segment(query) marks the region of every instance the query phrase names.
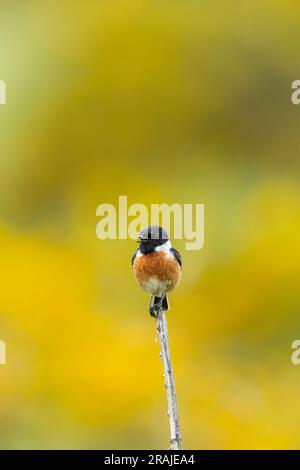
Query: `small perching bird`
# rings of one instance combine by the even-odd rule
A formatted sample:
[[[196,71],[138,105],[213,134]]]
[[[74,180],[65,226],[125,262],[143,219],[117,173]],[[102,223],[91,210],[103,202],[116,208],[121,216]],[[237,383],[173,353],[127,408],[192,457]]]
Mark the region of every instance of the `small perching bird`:
[[[182,266],[181,255],[174,247],[173,249],[166,230],[159,226],[147,226],[140,232],[138,241],[139,247],[134,254],[132,258],[132,268],[136,279],[143,289],[151,295],[149,309],[150,315],[156,318],[156,327],[161,349],[160,356],[163,362],[165,385],[168,403],[168,413],[170,428],[170,450],[182,450],[182,442],[174,375],[170,351],[166,316],[164,312],[169,309],[167,293],[175,288],[181,279]]]
[[[149,226],[140,231],[138,243],[139,247],[135,252],[132,258],[132,267],[135,278],[143,289],[151,295],[149,309],[150,315],[156,318],[159,310],[167,311],[169,308],[167,293],[175,288],[181,279],[182,267],[181,255],[176,249],[172,247],[168,234],[165,229],[159,226]]]

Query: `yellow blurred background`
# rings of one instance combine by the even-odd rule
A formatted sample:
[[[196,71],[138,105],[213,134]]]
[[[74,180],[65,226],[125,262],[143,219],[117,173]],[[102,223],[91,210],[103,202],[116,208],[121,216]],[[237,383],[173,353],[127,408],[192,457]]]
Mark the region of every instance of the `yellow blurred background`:
[[[205,203],[205,248],[200,251],[185,251],[183,240],[174,244],[183,254],[184,274],[180,287],[172,295],[168,319],[185,449],[299,448],[300,442],[300,367],[291,365],[291,341],[300,338],[299,266],[300,194],[299,184],[300,108],[290,103],[291,82],[299,78],[300,7],[293,1],[263,0],[247,2],[213,0],[209,2],[166,0],[83,1],[71,0],[2,0],[0,6],[0,78],[7,84],[7,105],[0,107],[0,255],[0,339],[7,343],[7,365],[0,367],[0,448],[143,448],[162,449],[168,446],[167,406],[154,324],[147,311],[148,299],[132,278],[130,258],[137,245],[131,240],[101,241],[96,238],[96,207],[103,202],[116,204],[119,195],[128,195],[128,203]]]

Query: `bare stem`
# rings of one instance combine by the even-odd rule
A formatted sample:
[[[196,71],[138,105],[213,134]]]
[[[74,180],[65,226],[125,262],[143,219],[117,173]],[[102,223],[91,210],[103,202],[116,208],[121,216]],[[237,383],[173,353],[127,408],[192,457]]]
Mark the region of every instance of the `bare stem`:
[[[159,338],[161,349],[160,355],[163,363],[165,381],[165,385],[167,393],[168,409],[168,413],[170,424],[170,450],[182,450],[180,425],[179,421],[178,406],[176,393],[174,376],[170,352],[166,317],[164,312],[160,309],[157,315],[157,333]]]

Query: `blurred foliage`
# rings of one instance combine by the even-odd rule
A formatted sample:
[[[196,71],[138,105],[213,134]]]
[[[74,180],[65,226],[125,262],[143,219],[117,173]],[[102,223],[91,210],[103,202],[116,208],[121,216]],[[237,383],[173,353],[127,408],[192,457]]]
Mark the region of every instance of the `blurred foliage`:
[[[183,242],[176,243],[184,258],[184,275],[181,285],[171,297],[169,321],[185,448],[299,448],[300,405],[298,401],[300,369],[290,364],[291,342],[300,336],[299,297],[300,265],[300,191],[299,187],[300,109],[290,104],[290,85],[299,71],[300,7],[293,1],[264,0],[247,2],[144,0],[104,1],[2,0],[0,7],[0,78],[7,83],[7,106],[0,106],[1,184],[0,213],[0,242],[1,250],[0,339],[7,341],[7,365],[0,368],[0,448],[165,448],[168,438],[165,397],[154,324],[147,312],[148,297],[134,284],[129,261],[136,246],[133,241],[98,241],[95,235],[97,205],[103,202],[116,203],[120,194],[127,194],[130,202],[205,203],[205,248],[198,252],[185,252]]]

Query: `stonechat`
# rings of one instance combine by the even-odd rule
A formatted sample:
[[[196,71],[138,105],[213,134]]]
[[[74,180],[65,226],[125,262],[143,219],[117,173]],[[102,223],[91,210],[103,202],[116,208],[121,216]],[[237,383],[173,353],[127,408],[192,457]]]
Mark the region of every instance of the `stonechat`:
[[[172,246],[167,233],[161,226],[147,226],[140,232],[138,241],[139,247],[132,257],[132,267],[135,278],[142,288],[151,295],[150,299],[149,314],[155,318],[160,310],[169,311],[169,305],[167,296],[167,292],[173,290],[178,284],[181,278],[182,268],[182,262],[180,253]]]

